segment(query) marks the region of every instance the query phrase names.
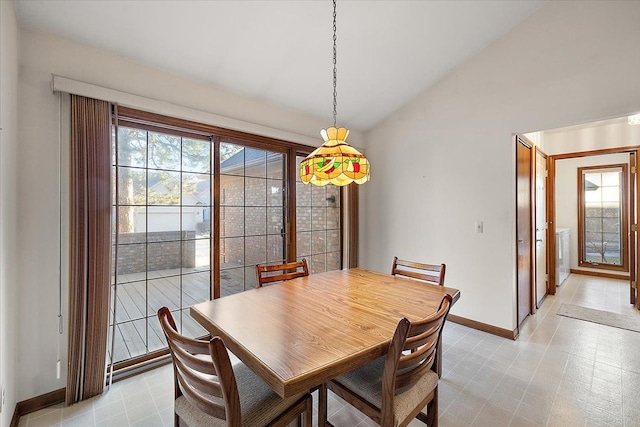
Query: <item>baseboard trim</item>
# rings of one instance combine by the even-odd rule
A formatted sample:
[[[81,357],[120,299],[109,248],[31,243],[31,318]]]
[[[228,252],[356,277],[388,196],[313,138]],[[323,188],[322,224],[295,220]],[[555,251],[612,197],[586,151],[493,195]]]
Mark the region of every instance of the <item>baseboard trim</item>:
[[[598,277],[617,279],[624,280],[630,280],[630,275],[622,275],[610,273],[602,272],[589,271],[585,270],[570,269],[570,273],[573,274],[584,275]]]
[[[11,427],[14,427],[14,420],[15,418],[15,427],[19,426],[18,425],[19,418],[25,415],[48,407],[54,405],[65,402],[66,394],[66,388],[62,388],[48,393],[25,400],[17,403],[15,413],[11,423]]]
[[[16,405],[10,424],[10,427],[18,427],[19,423],[20,416],[18,412],[18,405]]]
[[[519,334],[517,329],[512,331],[469,319],[451,314],[448,314],[447,319],[448,320],[461,325],[482,331],[488,333],[512,340],[516,340]]]
[[[546,299],[546,297],[550,294],[545,294],[540,300],[537,304],[536,311],[539,310],[542,305]]]
[[[10,427],[18,427],[20,417],[28,414],[66,401],[66,388],[62,388],[48,393],[25,400],[17,403],[14,412],[10,425]],[[169,363],[171,363],[171,359],[169,353],[134,368],[125,369],[121,369],[119,373],[114,375],[113,382],[117,382]]]

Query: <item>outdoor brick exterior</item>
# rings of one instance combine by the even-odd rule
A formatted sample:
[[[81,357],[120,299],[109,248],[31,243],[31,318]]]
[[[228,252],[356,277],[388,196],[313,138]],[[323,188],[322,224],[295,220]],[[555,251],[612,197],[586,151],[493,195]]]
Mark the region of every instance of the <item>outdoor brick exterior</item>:
[[[252,266],[259,263],[272,262],[281,262],[283,258],[283,243],[282,232],[284,228],[284,203],[282,187],[283,183],[282,179],[274,179],[225,175],[221,175],[221,256],[223,264],[242,265]]]
[[[221,255],[223,266],[253,266],[260,263],[282,262],[284,258],[284,243],[281,233],[284,228],[282,180],[276,179],[251,177],[258,174],[256,170],[247,169],[246,176],[221,175]],[[333,186],[317,187],[297,182],[296,187],[297,210],[296,215],[297,239],[297,258],[308,258],[312,273],[340,269],[340,218],[339,189]]]
[[[118,274],[127,274],[148,271],[165,270],[183,267],[188,268],[195,268],[195,231],[174,231],[139,233],[124,233],[119,235],[118,262]],[[150,242],[145,245],[145,238]],[[182,245],[182,256],[179,255]],[[112,258],[116,258],[114,253]]]
[[[220,249],[222,268],[246,267],[251,268],[260,263],[275,263],[284,261],[285,202],[284,198],[281,160],[267,160],[267,155],[257,160],[259,154],[247,151],[241,159],[251,159],[252,167],[238,159],[222,169],[220,179]],[[340,189],[334,186],[318,187],[296,182],[296,196],[297,258],[307,258],[312,273],[340,269]],[[118,257],[118,273],[123,274],[195,266],[195,238],[196,232],[192,230],[142,233],[127,233],[121,235]],[[144,244],[145,235],[150,243]],[[179,253],[182,244],[182,259]]]

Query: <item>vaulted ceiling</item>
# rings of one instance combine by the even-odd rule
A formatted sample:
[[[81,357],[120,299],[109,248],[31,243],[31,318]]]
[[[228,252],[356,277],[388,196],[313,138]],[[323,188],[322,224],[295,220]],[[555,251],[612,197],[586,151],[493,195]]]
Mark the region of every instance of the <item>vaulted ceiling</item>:
[[[18,18],[22,26],[36,31],[54,34],[121,55],[179,75],[219,87],[275,105],[305,113],[332,123],[332,1],[254,1],[90,0],[16,0]],[[337,0],[338,58],[338,123],[359,130],[367,130],[442,78],[453,69],[519,24],[542,5],[542,0],[520,1],[359,1]]]

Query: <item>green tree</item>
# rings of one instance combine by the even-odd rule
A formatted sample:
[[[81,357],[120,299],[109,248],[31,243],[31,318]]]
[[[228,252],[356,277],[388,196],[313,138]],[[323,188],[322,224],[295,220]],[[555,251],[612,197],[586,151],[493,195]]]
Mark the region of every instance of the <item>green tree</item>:
[[[211,155],[212,145],[210,141],[191,139],[126,127],[118,127],[118,163],[120,167],[118,173],[119,208],[118,213],[119,233],[134,232],[134,216],[135,206],[150,204],[161,205],[179,205],[181,192],[195,194],[197,190],[197,180],[193,174],[185,175],[184,182],[180,182],[180,171],[209,174],[211,170]],[[145,168],[150,168],[148,174]]]
[[[220,146],[220,162],[222,163],[243,149],[243,146],[227,143],[221,143]]]

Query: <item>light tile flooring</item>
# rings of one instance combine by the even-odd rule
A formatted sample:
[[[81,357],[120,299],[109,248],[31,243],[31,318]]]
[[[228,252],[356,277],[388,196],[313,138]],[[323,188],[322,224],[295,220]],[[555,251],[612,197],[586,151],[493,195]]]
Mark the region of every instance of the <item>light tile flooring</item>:
[[[640,426],[640,333],[605,326],[555,315],[562,302],[640,316],[628,303],[628,282],[571,275],[560,288],[557,295],[548,297],[537,314],[526,320],[519,339],[512,341],[447,322],[444,337],[444,370],[440,385],[440,426],[563,426]],[[167,366],[112,385],[111,390],[96,398],[66,408],[59,405],[30,414],[20,419],[19,427],[66,426],[168,426],[173,424],[172,397],[173,389],[171,367]],[[329,418],[336,426],[359,427],[374,425],[370,420],[338,399],[330,395]],[[410,426],[421,426],[415,419]]]

